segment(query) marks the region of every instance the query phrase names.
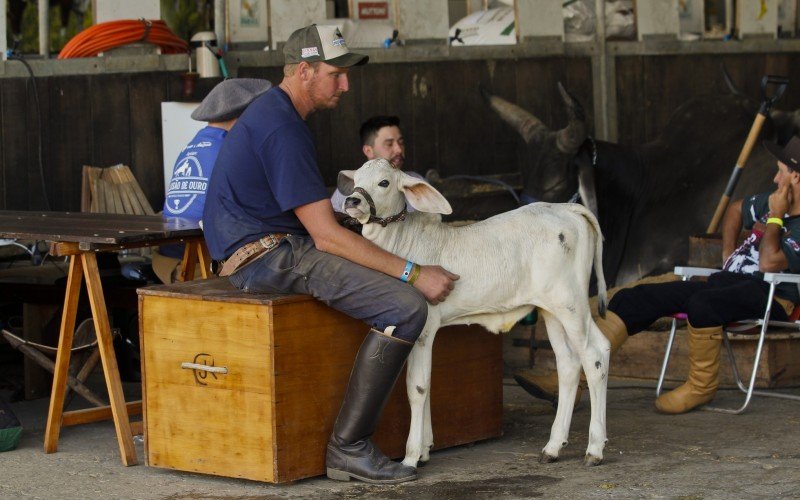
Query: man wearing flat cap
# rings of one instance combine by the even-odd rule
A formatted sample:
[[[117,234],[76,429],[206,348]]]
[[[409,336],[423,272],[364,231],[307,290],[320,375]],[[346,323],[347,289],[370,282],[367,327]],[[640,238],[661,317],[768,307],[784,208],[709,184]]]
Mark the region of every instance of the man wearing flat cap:
[[[609,302],[606,318],[597,321],[598,326],[611,343],[612,352],[620,347],[628,337],[648,328],[657,319],[680,313],[687,314],[689,370],[686,382],[679,387],[658,397],[654,403],[658,411],[669,414],[684,413],[711,401],[717,392],[722,330],[727,323],[763,316],[769,296],[769,285],[762,279],[765,272],[783,272],[800,273],[800,138],[794,136],[784,148],[767,141],[763,145],[777,159],[777,171],[773,180],[777,187],[774,192],[757,194],[731,204],[726,211],[722,226],[723,247],[721,271],[710,275],[707,281],[676,281],[653,284],[645,284],[619,290]],[[785,322],[794,307],[800,301],[797,285],[790,283],[782,283],[777,286],[771,309],[771,319]],[[556,398],[557,373],[541,376],[525,375],[521,385],[534,396],[552,400]],[[735,247],[742,227],[752,231],[742,244]]]
[[[427,320],[428,301],[435,304],[446,298],[458,277],[438,266],[412,266],[416,272],[412,281],[406,271],[409,263],[337,224],[317,162],[317,153],[305,119],[315,111],[334,108],[349,86],[348,75],[351,67],[367,63],[368,57],[350,52],[337,27],[311,25],[292,32],[283,49],[285,61],[283,82],[255,100],[243,114],[224,142],[211,178],[203,219],[205,237],[213,259],[224,260],[221,273],[238,288],[253,292],[277,292],[307,294],[348,315],[362,320],[371,327],[357,355],[343,403],[326,449],[327,476],[339,480],[357,479],[374,483],[396,483],[416,479],[416,469],[389,460],[370,440],[385,404],[406,359]]]
[[[163,208],[163,217],[179,217],[196,221],[201,220],[206,197],[208,181],[224,138],[247,106],[257,97],[267,91],[272,86],[269,81],[261,79],[238,78],[225,80],[216,85],[191,115],[194,120],[208,122],[207,126],[200,130],[181,152],[174,166]],[[163,283],[172,283],[180,273],[180,267],[184,249],[184,245],[166,245],[153,252],[152,264],[153,270]]]

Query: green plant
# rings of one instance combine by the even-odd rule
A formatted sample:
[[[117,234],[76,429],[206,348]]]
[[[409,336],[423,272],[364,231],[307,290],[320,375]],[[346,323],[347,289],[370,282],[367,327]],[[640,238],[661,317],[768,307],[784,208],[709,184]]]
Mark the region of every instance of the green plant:
[[[62,33],[61,20],[61,7],[57,5],[50,8],[49,16],[50,26],[50,53],[56,53],[73,37],[83,29],[93,25],[91,9],[87,9],[81,24],[74,12],[70,13],[68,24]],[[17,50],[25,54],[34,54],[39,52],[38,10],[35,4],[26,1],[27,5],[23,13],[21,24],[21,40]],[[14,47],[14,41],[9,27],[7,35],[7,42],[9,48]]]
[[[177,36],[189,41],[192,35],[200,31],[206,31],[213,30],[213,20],[214,4],[213,0],[161,0],[161,8],[162,18]]]

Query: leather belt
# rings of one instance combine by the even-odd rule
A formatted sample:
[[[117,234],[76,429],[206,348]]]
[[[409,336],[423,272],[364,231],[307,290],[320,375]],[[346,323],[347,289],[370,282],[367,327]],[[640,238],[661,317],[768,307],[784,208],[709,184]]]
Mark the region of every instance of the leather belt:
[[[244,245],[238,249],[225,261],[219,274],[221,276],[228,276],[265,255],[270,251],[276,248],[287,235],[284,233],[270,233],[259,239],[250,243]]]

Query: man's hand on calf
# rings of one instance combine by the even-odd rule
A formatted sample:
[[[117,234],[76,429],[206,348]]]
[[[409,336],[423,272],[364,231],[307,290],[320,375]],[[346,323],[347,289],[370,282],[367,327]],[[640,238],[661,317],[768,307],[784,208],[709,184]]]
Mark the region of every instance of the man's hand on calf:
[[[434,305],[444,301],[454,287],[455,281],[459,279],[459,276],[446,270],[440,266],[422,266],[419,277],[413,285],[422,292],[428,302]]]

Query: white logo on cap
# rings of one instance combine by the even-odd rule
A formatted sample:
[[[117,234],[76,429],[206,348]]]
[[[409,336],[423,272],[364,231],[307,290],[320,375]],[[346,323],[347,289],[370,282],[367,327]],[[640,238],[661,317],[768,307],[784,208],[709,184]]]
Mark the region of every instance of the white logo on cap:
[[[318,48],[316,47],[310,47],[306,48],[302,48],[301,53],[301,57],[304,58],[319,56]]]
[[[346,44],[344,39],[343,36],[338,28],[337,28],[334,33],[334,38],[332,42],[332,43],[334,47],[345,46],[346,48]]]

